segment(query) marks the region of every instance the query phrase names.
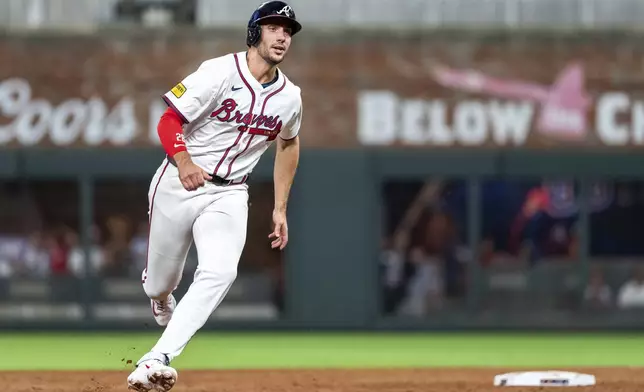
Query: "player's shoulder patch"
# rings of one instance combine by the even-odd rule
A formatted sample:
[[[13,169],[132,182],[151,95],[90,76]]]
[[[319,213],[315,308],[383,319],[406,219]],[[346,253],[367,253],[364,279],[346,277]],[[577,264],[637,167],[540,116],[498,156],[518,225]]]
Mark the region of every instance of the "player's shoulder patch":
[[[171,89],[171,91],[176,98],[181,98],[187,90],[183,83],[179,83]]]

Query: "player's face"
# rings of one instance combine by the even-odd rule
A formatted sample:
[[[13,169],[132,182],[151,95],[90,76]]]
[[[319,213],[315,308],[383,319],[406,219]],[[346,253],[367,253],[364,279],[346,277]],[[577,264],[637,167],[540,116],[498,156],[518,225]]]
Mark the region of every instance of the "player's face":
[[[269,23],[262,25],[262,38],[258,48],[259,53],[264,60],[273,65],[276,65],[282,62],[288,51],[291,43],[291,28],[286,24],[271,21]]]

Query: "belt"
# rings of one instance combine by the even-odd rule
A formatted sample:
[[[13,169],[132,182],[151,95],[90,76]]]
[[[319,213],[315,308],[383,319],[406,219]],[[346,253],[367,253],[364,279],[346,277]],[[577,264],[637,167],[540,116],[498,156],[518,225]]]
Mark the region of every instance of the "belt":
[[[248,175],[244,175],[240,180],[228,180],[214,174],[211,174],[212,179],[208,181],[218,185],[226,186],[231,185],[236,185],[243,184],[247,181],[248,177]],[[174,159],[166,155],[167,160],[174,166],[177,167],[177,165]]]

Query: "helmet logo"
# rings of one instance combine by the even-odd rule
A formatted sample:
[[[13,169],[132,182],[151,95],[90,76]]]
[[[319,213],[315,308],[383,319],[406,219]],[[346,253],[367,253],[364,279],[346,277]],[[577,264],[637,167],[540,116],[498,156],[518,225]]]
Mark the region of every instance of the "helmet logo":
[[[277,11],[277,14],[283,14],[288,17],[292,17],[292,12],[293,12],[291,7],[287,5],[288,6],[283,7],[280,11]]]

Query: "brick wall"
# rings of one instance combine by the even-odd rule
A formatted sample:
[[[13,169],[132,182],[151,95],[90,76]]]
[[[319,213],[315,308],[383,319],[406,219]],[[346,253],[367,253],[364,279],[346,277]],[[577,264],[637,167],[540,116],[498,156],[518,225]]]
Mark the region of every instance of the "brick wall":
[[[439,98],[446,106],[446,117],[451,132],[457,133],[455,106],[459,101],[496,102],[523,102],[518,98],[477,91],[479,80],[470,77],[468,88],[459,88],[439,83],[434,72],[442,66],[458,72],[470,69],[505,82],[513,80],[550,87],[568,65],[578,64],[583,72],[582,87],[590,102],[584,114],[588,122],[583,140],[588,145],[605,144],[608,139],[595,137],[595,102],[609,91],[625,92],[631,100],[612,123],[629,125],[627,141],[617,145],[640,144],[638,111],[630,107],[644,96],[644,44],[641,36],[621,34],[539,33],[437,33],[388,35],[308,32],[304,30],[295,40],[283,70],[303,90],[304,116],[302,134],[305,147],[359,147],[359,97],[361,91],[383,90],[395,95],[398,101],[419,100],[428,105]],[[0,146],[39,145],[145,146],[155,144],[154,127],[160,110],[164,108],[159,96],[208,58],[245,49],[243,33],[214,31],[164,33],[118,31],[92,36],[0,36]],[[524,145],[548,146],[566,139],[536,132],[541,103],[526,98],[535,112]],[[442,142],[438,139],[414,140],[399,135],[374,144],[457,145],[468,138]],[[6,95],[24,88],[25,82],[32,90],[27,103]],[[474,145],[496,145],[495,134],[491,133],[484,141]],[[38,116],[29,117],[30,112],[44,113],[45,121],[39,124]],[[396,112],[395,122],[405,116]],[[407,110],[400,104],[395,110]],[[644,133],[644,110],[641,125]]]

